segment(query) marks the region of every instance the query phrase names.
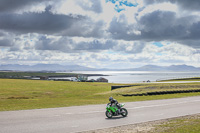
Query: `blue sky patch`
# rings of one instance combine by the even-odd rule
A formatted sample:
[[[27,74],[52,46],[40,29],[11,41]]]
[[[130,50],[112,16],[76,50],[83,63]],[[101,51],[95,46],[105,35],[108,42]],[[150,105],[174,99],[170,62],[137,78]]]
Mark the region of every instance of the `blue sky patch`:
[[[156,55],[160,56],[164,54],[161,53],[156,53]]]
[[[8,50],[8,48],[1,48],[0,50],[3,52]]]
[[[159,42],[155,42],[152,44],[158,47],[163,47],[163,44]]]
[[[115,9],[117,12],[121,12],[122,11],[126,9],[123,7],[124,5],[130,7],[135,7],[139,4],[135,1],[135,3],[128,2],[127,0],[106,0],[106,2],[110,2],[114,4],[115,4]]]
[[[123,8],[117,5],[116,4],[114,9],[118,12],[122,12],[121,11],[125,10],[125,8]]]
[[[110,54],[116,54],[114,53],[116,52],[109,50],[105,53]]]

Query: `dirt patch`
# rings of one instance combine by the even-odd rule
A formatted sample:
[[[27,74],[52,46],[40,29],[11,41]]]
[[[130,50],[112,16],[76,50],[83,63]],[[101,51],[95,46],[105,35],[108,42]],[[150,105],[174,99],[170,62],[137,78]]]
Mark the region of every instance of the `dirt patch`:
[[[82,133],[159,133],[164,131],[170,127],[168,127],[156,128],[164,124],[167,124],[173,122],[174,120],[181,119],[186,120],[183,122],[187,122],[187,120],[192,119],[200,119],[200,114],[196,114],[194,115],[186,116],[173,118],[169,119],[154,121],[142,123],[130,125],[121,126],[110,128],[96,130],[81,132]]]
[[[30,97],[22,96],[13,96],[11,97],[6,98],[8,99],[32,99]]]
[[[53,92],[45,92],[44,95],[53,95]]]
[[[141,124],[127,125],[121,126],[110,128],[95,130],[83,132],[80,133],[146,133],[153,132],[155,128],[154,125],[158,124],[159,123],[158,121],[156,122],[140,123]]]

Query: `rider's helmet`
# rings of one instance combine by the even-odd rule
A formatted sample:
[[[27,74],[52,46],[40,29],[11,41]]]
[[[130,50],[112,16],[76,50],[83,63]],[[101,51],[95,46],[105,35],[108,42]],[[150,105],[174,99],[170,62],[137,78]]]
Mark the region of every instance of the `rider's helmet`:
[[[113,99],[113,97],[109,97],[109,98],[110,103]]]

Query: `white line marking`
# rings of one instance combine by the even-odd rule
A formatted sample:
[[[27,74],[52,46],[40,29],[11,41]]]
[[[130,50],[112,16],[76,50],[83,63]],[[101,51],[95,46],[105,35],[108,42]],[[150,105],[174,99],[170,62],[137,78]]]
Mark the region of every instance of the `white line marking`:
[[[74,113],[72,113],[65,113],[65,115],[70,115]]]
[[[126,108],[129,110],[139,109],[144,108],[146,108],[159,107],[166,106],[175,105],[187,103],[198,102],[200,102],[200,100],[195,100],[191,101],[186,101],[174,103],[166,104],[151,105],[146,106],[142,106],[130,108]],[[99,113],[103,113],[107,110],[103,111],[91,111],[87,112],[73,113],[65,113],[65,115],[71,115],[78,114],[78,115],[82,114],[86,114]],[[57,116],[56,114],[55,116]]]
[[[86,112],[74,113],[65,113],[65,115],[71,115],[78,114],[78,115],[82,114],[86,114],[99,113],[104,113],[106,111],[89,111],[91,112]]]
[[[54,117],[58,117],[62,115],[54,115]]]
[[[131,108],[126,108],[129,109],[135,109],[148,108],[154,107],[165,106],[176,105],[186,103],[199,102],[200,100],[195,100],[191,101],[187,101],[175,103],[165,104],[154,105],[144,106],[137,107]]]
[[[78,125],[73,125],[72,128],[76,128],[80,126]]]
[[[76,113],[79,114],[86,114],[97,113],[101,113],[106,111],[89,111],[91,112],[86,112]]]
[[[163,116],[165,114],[162,113],[160,114],[154,115],[157,116]]]

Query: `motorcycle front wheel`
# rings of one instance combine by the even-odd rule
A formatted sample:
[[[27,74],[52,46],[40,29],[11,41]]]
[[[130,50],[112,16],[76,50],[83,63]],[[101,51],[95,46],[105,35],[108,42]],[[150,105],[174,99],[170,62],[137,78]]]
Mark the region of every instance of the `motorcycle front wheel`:
[[[108,118],[112,118],[112,116],[113,116],[111,111],[109,112],[110,111],[106,111],[105,113]]]
[[[122,111],[121,115],[124,117],[126,117],[128,115],[128,111],[124,108],[121,109]]]

